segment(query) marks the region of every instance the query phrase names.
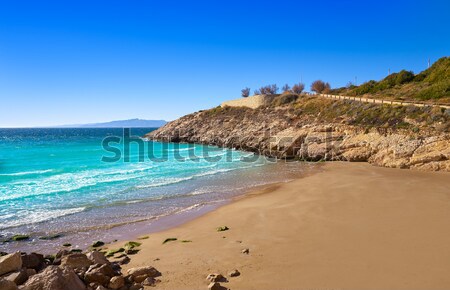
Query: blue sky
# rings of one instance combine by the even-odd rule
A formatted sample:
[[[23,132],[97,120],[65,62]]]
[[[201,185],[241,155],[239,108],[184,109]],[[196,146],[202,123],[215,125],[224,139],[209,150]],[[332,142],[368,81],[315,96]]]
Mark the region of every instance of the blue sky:
[[[328,81],[333,87],[342,86],[356,78],[358,82],[383,78],[390,68],[392,72],[405,68],[418,72],[426,68],[428,57],[433,61],[450,54],[450,1],[210,1],[0,1],[0,127],[39,126],[94,122],[133,118],[172,120],[187,113],[219,105],[222,101],[240,97],[240,90],[246,86],[254,89],[262,85],[276,83],[280,87],[286,83],[292,84],[301,80],[308,86],[312,81],[319,78]]]

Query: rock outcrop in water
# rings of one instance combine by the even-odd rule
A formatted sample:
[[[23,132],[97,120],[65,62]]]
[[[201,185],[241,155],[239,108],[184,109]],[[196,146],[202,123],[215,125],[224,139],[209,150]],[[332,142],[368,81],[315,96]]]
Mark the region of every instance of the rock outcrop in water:
[[[450,171],[450,111],[436,107],[414,108],[387,105],[363,104],[355,102],[326,100],[317,97],[283,96],[274,99],[273,105],[255,109],[226,107],[197,112],[173,121],[145,136],[150,139],[160,141],[181,142],[207,144],[245,150],[272,157],[316,161],[337,161],[368,162],[374,165],[395,168],[407,168],[421,170]]]

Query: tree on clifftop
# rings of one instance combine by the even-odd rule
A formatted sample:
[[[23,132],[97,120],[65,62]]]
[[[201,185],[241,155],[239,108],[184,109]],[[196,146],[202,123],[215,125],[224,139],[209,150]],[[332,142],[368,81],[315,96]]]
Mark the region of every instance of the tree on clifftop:
[[[326,83],[320,80],[315,80],[311,85],[311,90],[317,93],[321,93],[328,92],[330,89],[330,84],[328,83]]]
[[[246,98],[247,97],[249,96],[250,92],[250,88],[247,87],[243,89],[242,88],[241,93],[242,97]]]
[[[296,94],[301,94],[303,92],[304,88],[305,87],[303,83],[297,83],[299,84],[295,84],[292,88],[292,91]]]
[[[286,84],[282,87],[282,91],[285,92],[289,92],[291,88],[290,87],[288,84]]]

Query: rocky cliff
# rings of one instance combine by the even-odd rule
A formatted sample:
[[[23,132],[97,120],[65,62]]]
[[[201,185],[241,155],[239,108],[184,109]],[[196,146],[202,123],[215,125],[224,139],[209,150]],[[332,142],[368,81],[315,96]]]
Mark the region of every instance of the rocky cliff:
[[[317,97],[290,95],[280,95],[270,105],[256,109],[242,108],[220,107],[191,114],[169,123],[157,130],[147,134],[147,138],[162,141],[208,144],[250,151],[277,158],[292,158],[311,161],[340,161],[367,162],[379,166],[398,168],[408,168],[421,170],[450,171],[450,111],[435,107],[422,108],[358,103],[359,102],[327,100]]]

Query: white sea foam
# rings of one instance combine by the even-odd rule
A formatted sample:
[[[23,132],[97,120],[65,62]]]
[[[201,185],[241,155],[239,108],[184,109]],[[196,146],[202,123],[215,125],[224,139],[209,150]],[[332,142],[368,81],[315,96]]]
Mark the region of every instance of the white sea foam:
[[[30,224],[40,223],[48,220],[65,216],[81,212],[85,210],[85,207],[80,207],[78,208],[65,209],[51,210],[39,210],[35,211],[29,210],[25,210],[21,211],[16,214],[16,218],[12,220],[1,221],[0,225],[0,229],[4,229],[14,227]]]
[[[191,147],[187,148],[183,148],[169,149],[165,149],[166,152],[171,152],[186,151],[193,150],[196,148],[194,147]]]
[[[28,171],[23,172],[11,173],[0,174],[0,176],[22,176],[29,175],[42,174],[54,171],[52,169],[48,169],[46,170]]]

